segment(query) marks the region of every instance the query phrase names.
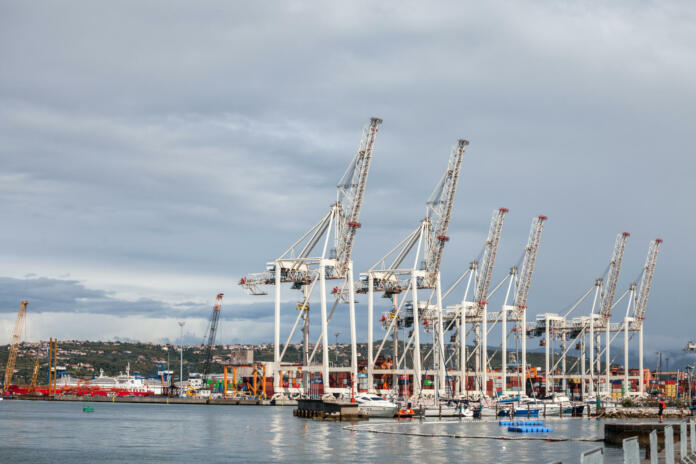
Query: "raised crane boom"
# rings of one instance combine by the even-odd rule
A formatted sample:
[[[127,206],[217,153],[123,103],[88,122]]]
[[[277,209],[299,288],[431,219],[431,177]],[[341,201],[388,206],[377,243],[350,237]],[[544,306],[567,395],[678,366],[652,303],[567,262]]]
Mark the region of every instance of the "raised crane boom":
[[[506,208],[499,208],[493,212],[487,238],[482,257],[478,265],[479,273],[479,278],[474,297],[474,301],[480,305],[485,305],[491,280],[497,251],[499,243],[505,216],[509,210]]]
[[[250,274],[238,281],[251,295],[265,295],[266,291],[260,287],[264,285],[274,285],[286,282],[293,283],[295,289],[299,289],[310,283],[317,274],[316,269],[320,260],[315,253],[315,249],[323,241],[327,243],[333,233],[334,248],[330,257],[336,259],[336,267],[332,266],[332,271],[325,276],[329,279],[342,279],[346,277],[353,247],[356,230],[361,227],[359,216],[364,197],[365,189],[376,136],[382,120],[377,118],[371,118],[369,123],[363,130],[360,146],[357,153],[337,185],[337,199],[323,217],[276,259],[281,269],[280,282],[275,281],[275,262],[268,263],[266,272]],[[326,246],[320,257],[325,258]]]
[[[219,318],[222,307],[222,303],[223,293],[219,293],[216,298],[216,302],[214,306],[207,332],[207,336],[205,358],[203,373],[203,385],[205,388],[212,358],[212,354],[215,345],[215,341]]]
[[[518,283],[514,298],[514,305],[518,308],[525,308],[527,303],[527,299],[532,278],[544,223],[548,217],[541,215],[533,219],[527,244],[521,268],[519,272]]]
[[[610,317],[616,289],[617,285],[626,243],[630,233],[624,232],[618,234],[615,242],[613,254],[609,266],[608,275],[605,284],[604,293],[600,310],[600,314],[605,323]]]
[[[647,302],[650,291],[660,246],[663,240],[658,238],[650,242],[649,248],[642,274],[640,284],[635,298],[634,311],[635,325],[640,327],[645,317]]]
[[[28,303],[25,299],[20,305],[11,342],[8,359],[6,367],[4,382],[4,388],[6,392],[10,386],[12,381],[18,350],[19,344],[21,340],[21,335],[24,329],[26,316],[26,310]]]
[[[371,118],[369,125],[364,129],[359,149],[353,161],[337,186],[337,203],[343,207],[343,220],[339,222],[336,237],[336,245],[339,274],[345,273],[352,251],[356,229],[361,227],[359,220],[374,145],[377,133],[382,120],[378,118]]]
[[[445,244],[449,239],[447,235],[463,157],[468,141],[460,139],[457,144],[452,150],[449,161],[447,170],[427,202],[427,216],[432,225],[432,231],[427,244],[426,259],[426,267],[429,272],[431,281],[435,279],[439,271]]]

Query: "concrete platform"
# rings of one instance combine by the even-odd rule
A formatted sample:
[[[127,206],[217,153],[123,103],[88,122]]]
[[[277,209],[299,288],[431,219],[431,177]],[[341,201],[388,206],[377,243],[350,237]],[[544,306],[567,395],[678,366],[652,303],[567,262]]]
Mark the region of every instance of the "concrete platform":
[[[135,403],[164,404],[183,404],[216,405],[235,405],[271,406],[271,400],[253,399],[236,399],[232,398],[222,399],[189,398],[173,397],[156,397],[152,396],[140,397],[129,397],[75,396],[63,395],[54,397],[43,397],[39,396],[33,397],[27,396],[14,398],[18,400],[43,401],[61,401],[86,402]]]
[[[604,423],[604,443],[616,446],[622,446],[623,439],[638,436],[639,448],[649,448],[650,444],[649,436],[652,431],[657,429],[658,435],[658,450],[664,449],[664,428],[671,425],[673,429],[675,448],[680,439],[680,431],[679,426],[680,422],[649,422],[626,422]]]
[[[367,420],[368,416],[358,412],[358,403],[343,401],[327,401],[319,399],[302,399],[298,401],[298,408],[293,411],[293,415],[297,417],[310,418],[320,420],[343,421],[352,421]]]

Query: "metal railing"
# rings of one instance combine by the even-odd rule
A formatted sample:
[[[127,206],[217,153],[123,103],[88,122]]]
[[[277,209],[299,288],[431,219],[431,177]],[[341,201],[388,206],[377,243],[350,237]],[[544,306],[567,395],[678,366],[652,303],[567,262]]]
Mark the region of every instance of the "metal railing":
[[[679,458],[677,462],[674,441],[674,429],[672,425],[664,426],[664,459],[660,461],[666,464],[696,464],[696,422],[692,421],[679,423]],[[641,464],[640,448],[638,437],[628,437],[622,443],[624,464]],[[603,446],[581,453],[580,464],[604,464],[605,460]],[[649,459],[650,464],[658,464],[659,451],[658,444],[658,430],[653,430],[649,436]],[[548,464],[562,464],[561,460]]]

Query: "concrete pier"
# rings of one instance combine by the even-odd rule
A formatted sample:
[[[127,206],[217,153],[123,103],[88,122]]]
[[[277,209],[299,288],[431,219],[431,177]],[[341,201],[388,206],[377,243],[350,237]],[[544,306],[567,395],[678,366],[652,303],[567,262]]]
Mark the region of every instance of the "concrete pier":
[[[131,397],[127,396],[122,397],[86,396],[76,396],[62,395],[57,397],[35,396],[36,397],[29,396],[17,397],[16,400],[45,401],[91,402],[128,403],[171,404],[231,405],[268,406],[272,405],[271,400],[262,399],[230,398],[209,399],[203,398],[161,397],[149,396],[141,397],[135,396]]]
[[[368,416],[358,413],[358,403],[343,401],[326,401],[319,399],[302,399],[298,401],[298,408],[293,411],[293,415],[297,417],[310,418],[321,420],[346,421],[368,420]]]

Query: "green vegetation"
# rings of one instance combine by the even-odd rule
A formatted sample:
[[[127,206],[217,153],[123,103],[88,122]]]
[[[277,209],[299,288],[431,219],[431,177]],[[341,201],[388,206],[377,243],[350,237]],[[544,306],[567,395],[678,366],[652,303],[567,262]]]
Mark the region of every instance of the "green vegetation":
[[[101,368],[105,375],[112,376],[125,371],[126,365],[130,363],[131,373],[137,372],[147,376],[156,374],[159,365],[166,368],[168,364],[177,379],[179,371],[179,346],[120,341],[108,342],[71,340],[58,342],[57,366],[65,366],[70,375],[77,378],[88,379],[98,375]],[[13,383],[26,384],[30,382],[33,366],[33,360],[38,357],[40,361],[39,383],[46,383],[47,375],[47,343],[22,343],[19,350]],[[253,345],[216,345],[213,354],[212,372],[220,372],[223,364],[229,361],[231,349],[254,349],[254,361],[273,361],[273,344]],[[198,346],[184,346],[184,377],[193,372],[202,372],[204,359],[204,347]],[[332,365],[350,365],[350,344],[330,345],[329,356]],[[300,362],[302,357],[301,345],[289,345],[284,358],[284,362]],[[528,353],[528,365],[538,367],[544,365],[544,353]],[[0,346],[0,373],[4,373],[5,367],[8,357],[8,345]],[[492,368],[498,368],[501,363],[500,353],[489,350]],[[358,361],[367,360],[367,346],[363,343],[358,344]],[[381,357],[391,358],[391,343],[387,343]],[[423,368],[432,368],[432,356],[423,362]],[[431,345],[425,343],[421,348],[424,354],[430,351]],[[317,349],[314,362],[321,360],[321,349]],[[574,357],[568,357],[568,367],[572,366],[575,361]],[[473,356],[468,363],[473,369]],[[470,353],[471,347],[466,349]],[[407,362],[411,363],[410,356]]]

